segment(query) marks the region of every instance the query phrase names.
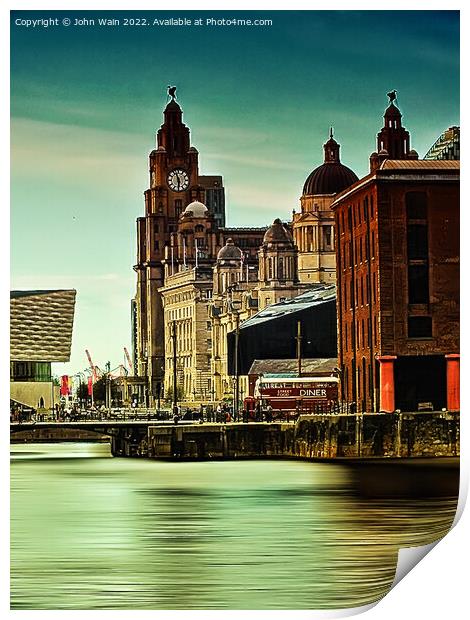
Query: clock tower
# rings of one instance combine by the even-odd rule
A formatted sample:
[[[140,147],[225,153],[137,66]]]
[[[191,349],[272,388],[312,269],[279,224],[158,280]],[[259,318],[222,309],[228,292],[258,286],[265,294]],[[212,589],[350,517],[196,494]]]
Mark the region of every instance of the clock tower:
[[[179,217],[187,205],[196,200],[205,201],[205,188],[199,183],[198,151],[190,145],[190,130],[182,121],[182,110],[173,97],[164,110],[164,121],[157,133],[157,148],[150,153],[149,160],[150,187],[145,191],[145,216],[137,218],[137,262],[133,269],[137,272],[135,343],[134,350],[136,375],[148,377],[147,404],[152,405],[161,393],[164,371],[164,335],[162,297],[158,289],[164,285],[164,270],[165,246],[169,245],[171,234],[177,231]]]

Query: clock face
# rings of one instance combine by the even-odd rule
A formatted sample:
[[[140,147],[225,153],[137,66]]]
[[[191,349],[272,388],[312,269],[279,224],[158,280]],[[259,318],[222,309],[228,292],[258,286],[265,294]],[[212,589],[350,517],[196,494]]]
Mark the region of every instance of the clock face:
[[[174,191],[180,192],[186,190],[189,186],[189,179],[188,175],[185,170],[178,168],[171,171],[168,175],[168,186]]]

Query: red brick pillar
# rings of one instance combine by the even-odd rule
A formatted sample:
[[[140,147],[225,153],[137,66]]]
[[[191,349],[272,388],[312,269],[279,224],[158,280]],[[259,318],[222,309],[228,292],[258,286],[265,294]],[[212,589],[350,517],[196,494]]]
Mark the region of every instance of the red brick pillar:
[[[447,376],[447,409],[450,411],[460,411],[460,354],[449,354],[445,355],[447,370],[446,374]]]
[[[394,374],[394,362],[397,358],[397,356],[386,356],[378,356],[377,358],[380,364],[380,392],[379,401],[380,405],[379,410],[382,412],[386,412],[391,413],[395,411],[395,397]]]

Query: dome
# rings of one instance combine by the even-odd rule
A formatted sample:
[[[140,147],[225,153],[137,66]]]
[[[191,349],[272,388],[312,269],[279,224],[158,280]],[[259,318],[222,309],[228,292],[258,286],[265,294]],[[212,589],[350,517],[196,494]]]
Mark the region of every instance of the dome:
[[[180,112],[182,111],[178,103],[173,99],[166,105],[165,111],[175,111]]]
[[[293,241],[292,237],[290,233],[284,226],[278,217],[268,229],[265,234],[263,240],[263,244],[273,244],[282,243],[292,245]]]
[[[236,260],[241,261],[242,255],[242,251],[237,246],[236,247],[232,238],[228,238],[225,246],[220,249],[217,256],[217,260]]]
[[[401,118],[401,113],[399,109],[392,103],[391,103],[387,109],[385,111],[384,116],[388,118],[393,117],[397,117]]]
[[[305,182],[302,194],[305,195],[328,194],[335,194],[342,191],[357,181],[358,177],[351,169],[339,162],[327,162],[313,170]]]
[[[202,218],[207,216],[208,210],[206,206],[202,203],[198,201],[194,201],[188,204],[183,213],[183,215],[191,216],[197,218]]]

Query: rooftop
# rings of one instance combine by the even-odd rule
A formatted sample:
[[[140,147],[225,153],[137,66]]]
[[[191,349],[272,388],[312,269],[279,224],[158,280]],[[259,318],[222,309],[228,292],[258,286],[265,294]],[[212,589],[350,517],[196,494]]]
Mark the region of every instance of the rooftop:
[[[267,359],[265,360],[255,360],[249,370],[248,375],[258,375],[262,374],[266,377],[298,377],[298,359]],[[338,362],[336,358],[312,358],[301,360],[301,372],[302,376],[325,375],[330,375],[337,366]]]
[[[336,286],[333,284],[320,284],[316,285],[312,285],[312,288],[295,298],[273,304],[265,308],[241,324],[240,329],[253,326],[260,323],[285,316],[289,314],[305,310],[314,306],[333,301],[336,299]]]
[[[397,160],[387,159],[380,165],[380,170],[400,169],[401,170],[460,170],[460,161],[456,160]]]

